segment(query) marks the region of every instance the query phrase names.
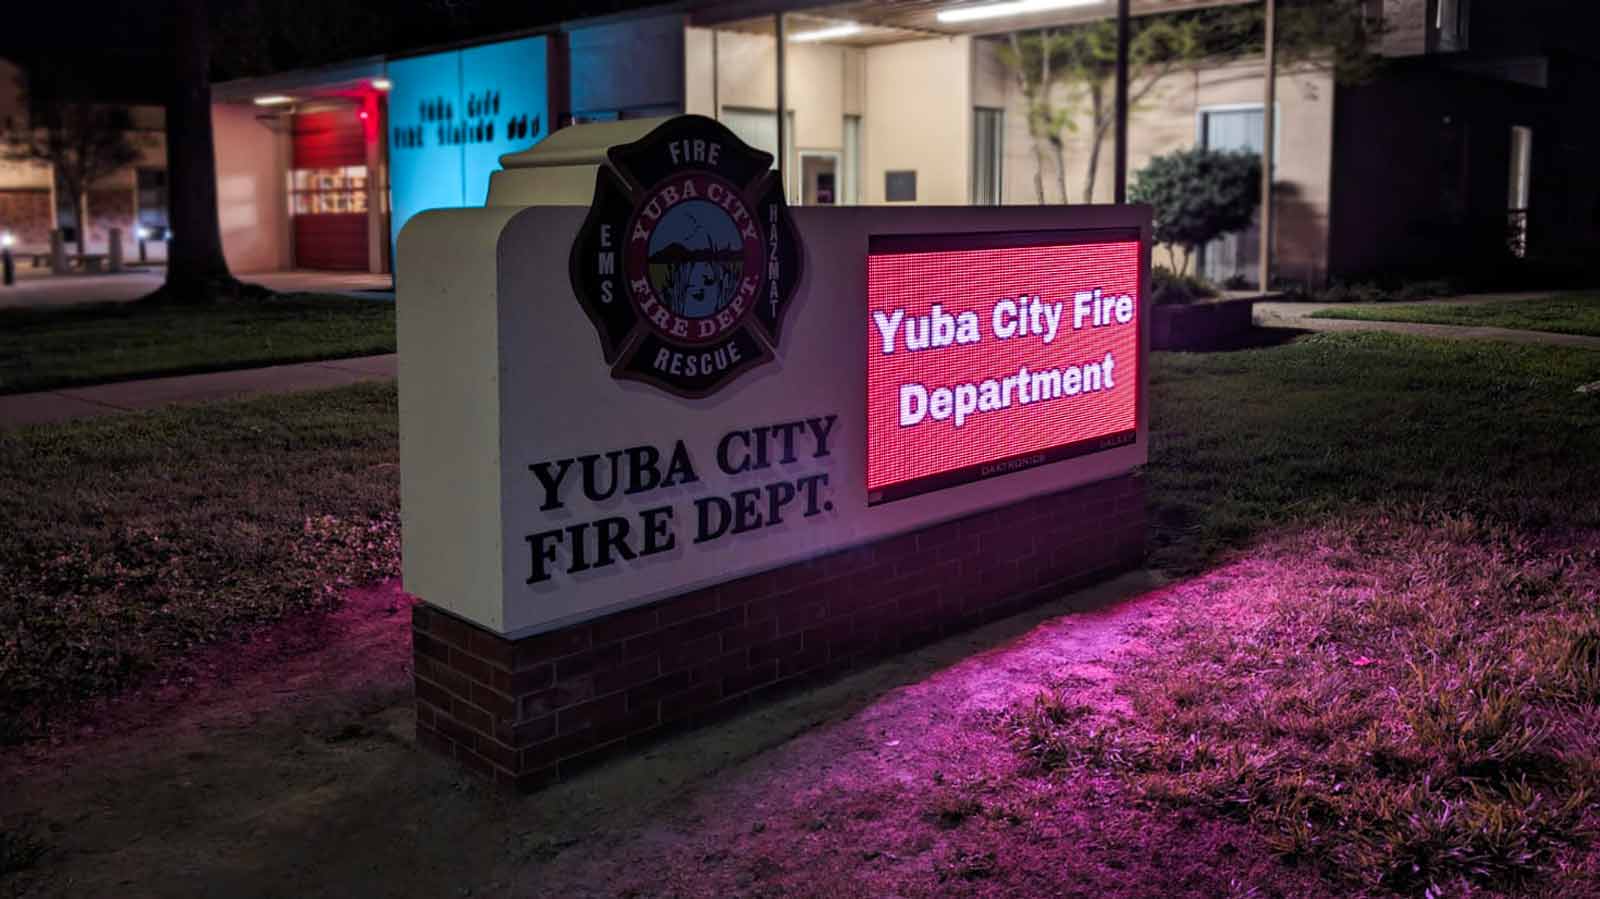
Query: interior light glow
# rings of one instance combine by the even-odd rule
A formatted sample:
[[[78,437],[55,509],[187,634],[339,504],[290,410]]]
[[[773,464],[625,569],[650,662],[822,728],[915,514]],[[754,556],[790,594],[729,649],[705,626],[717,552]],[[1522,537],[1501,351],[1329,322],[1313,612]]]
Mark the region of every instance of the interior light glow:
[[[940,23],[957,23],[1046,12],[1102,4],[1106,0],[1007,0],[1001,2],[943,10],[936,15]]]
[[[789,42],[814,42],[849,37],[862,33],[864,29],[859,23],[849,22],[814,30],[797,33],[788,37]]]
[[[379,77],[372,80],[371,83],[372,88],[378,91],[388,91],[393,87],[391,79]]]
[[[290,104],[294,102],[294,98],[284,95],[264,95],[255,97],[253,101],[255,105],[264,107],[284,105]]]
[[[8,248],[14,245],[15,241],[14,235],[10,231],[0,234],[0,247],[4,247]]]

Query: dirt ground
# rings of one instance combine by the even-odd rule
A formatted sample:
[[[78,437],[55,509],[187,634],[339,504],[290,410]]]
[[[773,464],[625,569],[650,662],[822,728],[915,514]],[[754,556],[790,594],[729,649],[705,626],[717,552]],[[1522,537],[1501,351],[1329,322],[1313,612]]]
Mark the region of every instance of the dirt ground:
[[[1206,603],[1245,603],[1273,582],[1247,559],[1193,580],[1164,586],[1139,573],[907,655],[716,726],[684,735],[533,796],[507,797],[413,746],[408,600],[394,583],[356,592],[344,608],[308,631],[303,622],[200,657],[180,676],[149,686],[93,713],[88,724],[0,759],[0,828],[36,841],[45,851],[30,867],[0,879],[0,895],[33,897],[152,896],[547,896],[574,897],[761,896],[1312,896],[1324,894],[1313,878],[1277,863],[1239,825],[1143,807],[1110,781],[1078,782],[1068,794],[1026,769],[999,726],[1002,712],[1046,686],[1070,690],[1087,702],[1115,704],[1115,665],[1180,609]]]

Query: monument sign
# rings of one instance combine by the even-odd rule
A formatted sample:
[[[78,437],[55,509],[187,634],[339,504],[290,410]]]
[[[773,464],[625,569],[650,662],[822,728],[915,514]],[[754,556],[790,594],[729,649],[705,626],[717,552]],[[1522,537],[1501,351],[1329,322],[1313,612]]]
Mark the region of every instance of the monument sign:
[[[428,743],[515,786],[534,786],[673,723],[722,712],[767,689],[828,673],[1138,563],[1144,542],[1141,467],[1147,457],[1144,392],[1148,212],[1140,207],[988,208],[840,207],[789,209],[771,160],[710,119],[685,115],[612,147],[614,124],[586,150],[581,126],[505,162],[504,183],[556,184],[563,165],[595,186],[589,207],[517,204],[421,213],[402,232],[398,261],[404,586],[424,601],[416,616],[419,734]]]

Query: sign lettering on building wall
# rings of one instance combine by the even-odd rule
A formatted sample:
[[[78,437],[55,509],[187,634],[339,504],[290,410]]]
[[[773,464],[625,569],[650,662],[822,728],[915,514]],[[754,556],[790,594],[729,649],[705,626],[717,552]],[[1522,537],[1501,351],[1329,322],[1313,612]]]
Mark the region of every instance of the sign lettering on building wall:
[[[393,83],[388,102],[388,132],[393,232],[396,236],[412,215],[425,209],[482,205],[486,198],[489,178],[502,155],[528,149],[545,136],[548,119],[548,38],[540,36],[390,61],[385,74]]]

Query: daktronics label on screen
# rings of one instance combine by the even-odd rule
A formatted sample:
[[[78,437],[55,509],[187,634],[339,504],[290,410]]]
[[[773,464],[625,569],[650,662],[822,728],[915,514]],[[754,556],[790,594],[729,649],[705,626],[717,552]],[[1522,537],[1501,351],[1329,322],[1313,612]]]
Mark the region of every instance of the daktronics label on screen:
[[[1141,251],[1137,231],[878,236],[869,245],[867,335],[868,502],[878,503],[1134,442],[1137,431]]]

